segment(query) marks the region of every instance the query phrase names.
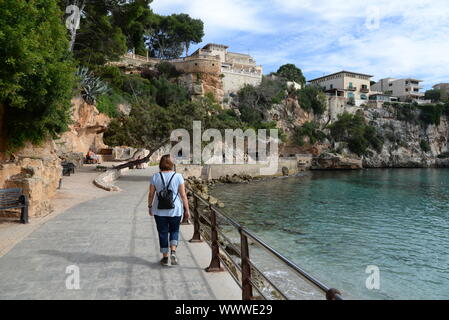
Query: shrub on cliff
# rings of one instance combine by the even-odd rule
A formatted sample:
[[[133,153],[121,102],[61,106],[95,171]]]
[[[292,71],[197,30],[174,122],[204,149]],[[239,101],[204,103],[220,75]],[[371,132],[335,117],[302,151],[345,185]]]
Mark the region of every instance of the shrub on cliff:
[[[346,112],[339,116],[337,121],[330,125],[331,135],[334,140],[338,142],[346,142],[350,151],[360,156],[368,154],[368,149],[372,148],[378,152],[382,149],[383,143],[383,139],[374,127],[367,125],[363,114],[358,113],[353,115]]]
[[[444,106],[441,104],[430,104],[426,105],[420,106],[421,111],[420,115],[420,119],[424,124],[429,125],[436,125],[436,126],[440,125],[441,119],[441,117],[443,113]]]
[[[62,21],[63,13],[59,8],[56,0],[41,0],[27,1],[5,0],[0,2],[0,108],[4,109],[5,114],[4,123],[8,149],[13,150],[23,146],[25,142],[39,143],[50,135],[54,136],[66,130],[70,115],[70,101],[74,86],[74,80],[75,68],[69,54],[69,42],[67,38],[67,31]]]
[[[295,127],[293,139],[294,139],[294,142],[300,146],[304,146],[305,143],[304,138],[308,138],[309,139],[309,143],[313,145],[314,144],[318,142],[321,142],[325,140],[326,136],[323,131],[320,130],[318,125],[316,123],[312,122],[307,122],[302,125],[303,126],[297,127]]]
[[[261,84],[258,86],[253,86],[248,84],[243,87],[238,93],[238,97],[239,107],[248,107],[259,110],[263,110],[270,109],[273,104],[278,104],[282,102],[286,97],[286,86],[284,82],[280,80],[276,79],[275,80],[265,77],[263,77]]]
[[[319,88],[315,86],[307,86],[297,91],[297,95],[300,105],[305,111],[312,112],[317,115],[321,115],[325,112],[327,104],[327,98],[324,92]]]
[[[431,148],[429,142],[425,140],[421,140],[420,142],[420,146],[423,152],[424,151],[426,153],[431,151]]]

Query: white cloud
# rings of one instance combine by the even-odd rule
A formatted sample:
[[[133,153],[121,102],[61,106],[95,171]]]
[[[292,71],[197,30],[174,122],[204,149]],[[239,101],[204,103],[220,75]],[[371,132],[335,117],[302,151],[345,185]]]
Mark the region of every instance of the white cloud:
[[[155,0],[151,6],[156,13],[162,12],[166,14],[183,12],[187,13],[196,18],[199,18],[204,21],[207,35],[219,36],[234,31],[241,31],[255,33],[264,33],[271,32],[270,21],[265,21],[261,18],[263,9],[256,1],[238,0],[192,0],[188,1],[172,0]]]
[[[370,0],[366,1],[356,0],[242,0],[193,0],[189,1],[171,0],[155,0],[152,5],[154,11],[166,14],[174,12],[186,12],[204,21],[206,26],[206,40],[213,42],[225,42],[232,47],[249,48],[256,59],[270,71],[287,62],[295,63],[308,74],[319,74],[347,69],[374,74],[376,79],[388,76],[400,77],[405,76],[421,77],[428,84],[449,80],[449,9],[447,0]],[[380,13],[378,30],[366,28],[367,9],[372,7]]]

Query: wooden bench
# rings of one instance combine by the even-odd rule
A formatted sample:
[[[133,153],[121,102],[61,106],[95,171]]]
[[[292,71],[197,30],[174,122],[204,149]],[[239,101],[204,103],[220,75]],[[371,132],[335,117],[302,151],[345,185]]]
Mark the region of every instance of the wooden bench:
[[[75,174],[75,164],[68,162],[64,162],[61,164],[63,168],[63,176],[70,176],[71,173]]]
[[[0,189],[0,210],[15,209],[21,209],[21,216],[20,221],[24,224],[28,223],[28,200],[26,196],[22,193],[22,189],[18,188],[13,189]]]

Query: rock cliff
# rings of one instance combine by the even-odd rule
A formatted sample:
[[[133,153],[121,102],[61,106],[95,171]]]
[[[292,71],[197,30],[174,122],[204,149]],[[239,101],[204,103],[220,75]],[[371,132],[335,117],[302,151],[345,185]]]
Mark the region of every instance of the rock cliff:
[[[29,217],[44,216],[52,211],[51,200],[55,194],[58,187],[62,171],[61,162],[56,152],[56,144],[51,140],[47,140],[43,145],[39,146],[28,145],[20,151],[15,153],[9,161],[5,161],[0,164],[0,188],[21,188],[29,200]]]
[[[51,200],[54,196],[59,185],[62,173],[61,157],[80,164],[84,156],[91,147],[97,150],[106,148],[103,142],[103,133],[110,121],[109,117],[99,112],[95,107],[84,102],[83,98],[77,97],[72,99],[72,122],[69,126],[69,130],[56,140],[49,139],[39,147],[28,144],[22,149],[16,152],[9,157],[4,157],[0,163],[0,188],[21,188],[29,199],[29,214],[31,218],[46,215],[52,211]]]
[[[412,123],[397,119],[394,111],[390,106],[378,109],[366,109],[364,112],[366,118],[378,131],[384,137],[384,144],[380,153],[374,152],[369,156],[364,156],[363,161],[364,167],[373,168],[394,168],[403,167],[407,168],[424,167],[449,167],[449,159],[441,159],[437,157],[449,150],[449,119],[443,115],[440,125],[425,125],[421,123]],[[423,149],[422,144],[429,146]]]
[[[396,111],[392,106],[380,106],[374,107],[364,106],[358,107],[347,105],[340,99],[329,99],[326,112],[319,117],[302,109],[298,100],[289,98],[279,104],[274,104],[270,109],[265,111],[264,118],[269,121],[275,121],[278,127],[291,139],[295,127],[310,121],[317,123],[319,128],[329,136],[330,132],[326,127],[338,118],[339,113],[347,112],[353,114],[357,112],[363,112],[367,123],[375,127],[384,140],[384,144],[381,151],[370,150],[370,154],[361,158],[345,149],[338,157],[329,157],[329,152],[334,152],[338,144],[332,144],[329,139],[313,145],[307,144],[301,147],[295,146],[292,139],[281,147],[281,154],[284,150],[288,153],[309,153],[315,156],[315,168],[330,169],[344,168],[348,165],[356,164],[355,167],[362,163],[364,168],[406,168],[449,167],[449,155],[446,159],[441,155],[449,151],[449,118],[442,116],[440,125],[426,125],[420,121],[410,122],[398,119]],[[422,144],[429,146],[423,149]]]
[[[87,104],[81,97],[76,97],[72,99],[72,124],[70,124],[68,131],[63,134],[60,138],[55,141],[58,155],[71,160],[79,159],[79,155],[84,155],[92,148],[97,151],[108,147],[103,142],[103,134],[111,120],[108,116],[99,112],[95,106]]]

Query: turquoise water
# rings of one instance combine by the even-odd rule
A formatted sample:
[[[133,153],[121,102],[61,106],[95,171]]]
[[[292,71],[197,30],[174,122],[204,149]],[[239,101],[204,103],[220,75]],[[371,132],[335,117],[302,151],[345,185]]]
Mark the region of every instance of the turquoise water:
[[[293,261],[330,286],[340,289],[347,298],[364,299],[449,299],[449,170],[439,169],[397,169],[393,170],[371,170],[348,172],[312,172],[300,177],[282,178],[242,185],[217,185],[211,193],[226,204],[225,212],[254,232]],[[380,268],[380,290],[367,290],[365,283],[368,275],[365,271],[370,264]]]

